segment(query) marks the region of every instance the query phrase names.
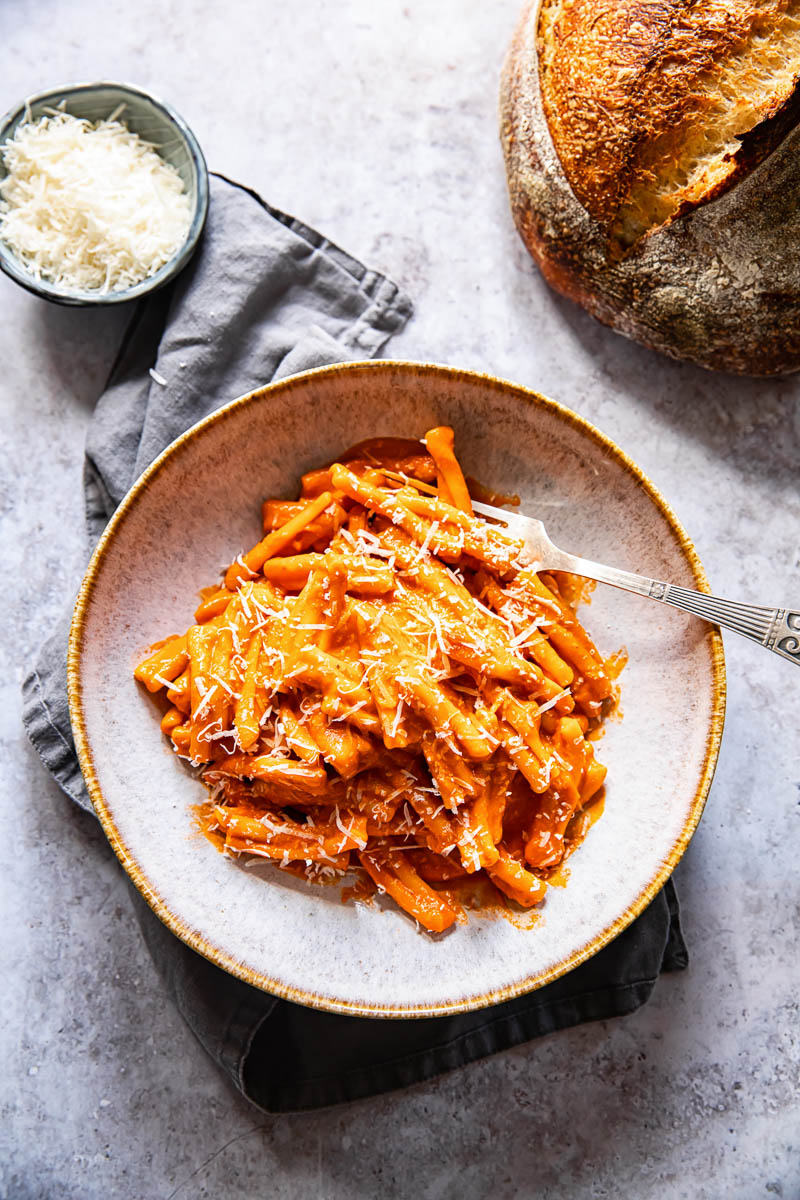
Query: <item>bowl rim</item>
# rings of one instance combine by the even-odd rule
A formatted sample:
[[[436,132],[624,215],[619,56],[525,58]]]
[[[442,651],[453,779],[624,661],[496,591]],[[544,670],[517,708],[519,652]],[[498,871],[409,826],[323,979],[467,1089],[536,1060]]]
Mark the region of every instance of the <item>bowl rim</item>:
[[[169,929],[189,947],[245,983],[292,1002],[345,1015],[396,1018],[440,1016],[481,1009],[533,991],[557,979],[590,958],[621,933],[646,908],[671,875],[683,855],[703,813],[718,758],[724,721],[726,694],[726,676],[722,637],[716,626],[709,626],[707,641],[712,668],[710,720],[697,787],[683,827],[672,848],[634,902],[593,938],[556,964],[512,984],[456,1000],[432,1004],[392,1006],[341,1000],[288,985],[244,964],[209,941],[199,930],[190,928],[154,890],[119,833],[96,774],[82,709],[81,658],[85,627],[95,585],[106,554],[140,496],[154,477],[208,428],[224,422],[244,407],[263,401],[276,391],[302,390],[308,382],[354,372],[408,372],[474,383],[507,395],[510,389],[523,402],[544,408],[588,436],[620,463],[642,488],[669,525],[690,568],[699,591],[710,592],[706,574],[695,547],[664,497],[637,464],[610,438],[573,410],[528,388],[493,375],[430,362],[386,359],[340,363],[313,369],[270,383],[232,400],[192,426],[171,443],[136,480],[112,516],[96,546],[79,591],[71,624],[67,660],[69,710],[78,758],[96,814],[114,850],[140,894]]]
[[[134,301],[163,287],[180,273],[193,255],[207,219],[209,203],[209,176],[207,164],[198,140],[189,125],[173,106],[150,91],[128,83],[109,80],[99,80],[62,85],[31,94],[0,118],[0,152],[13,126],[18,125],[32,105],[91,92],[100,88],[112,89],[122,97],[126,94],[146,99],[174,126],[186,145],[197,175],[197,194],[191,222],[185,240],[173,256],[155,273],[124,291],[96,294],[87,291],[66,292],[45,280],[36,280],[0,238],[0,268],[8,277],[31,293],[51,302],[73,307],[102,307]]]

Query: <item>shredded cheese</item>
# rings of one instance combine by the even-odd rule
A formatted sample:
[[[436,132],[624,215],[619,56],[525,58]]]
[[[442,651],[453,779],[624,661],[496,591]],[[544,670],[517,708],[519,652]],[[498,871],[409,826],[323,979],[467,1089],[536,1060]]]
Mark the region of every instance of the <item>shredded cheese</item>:
[[[0,152],[7,175],[0,183],[0,236],[37,280],[45,279],[68,291],[96,291],[102,294],[124,290],[155,274],[181,247],[191,223],[191,205],[178,172],[161,158],[154,147],[131,132],[120,120],[110,119],[94,124],[61,111],[21,125]]]

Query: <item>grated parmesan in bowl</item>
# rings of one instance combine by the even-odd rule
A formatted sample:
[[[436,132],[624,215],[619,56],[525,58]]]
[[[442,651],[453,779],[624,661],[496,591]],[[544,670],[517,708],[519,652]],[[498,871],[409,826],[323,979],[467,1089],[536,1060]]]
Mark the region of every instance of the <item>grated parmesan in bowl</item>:
[[[28,101],[0,131],[0,266],[19,282],[47,298],[75,304],[105,303],[130,299],[163,284],[185,265],[200,235],[207,207],[207,178],[201,152],[189,130],[172,111],[146,94],[122,85],[98,84],[66,89]]]

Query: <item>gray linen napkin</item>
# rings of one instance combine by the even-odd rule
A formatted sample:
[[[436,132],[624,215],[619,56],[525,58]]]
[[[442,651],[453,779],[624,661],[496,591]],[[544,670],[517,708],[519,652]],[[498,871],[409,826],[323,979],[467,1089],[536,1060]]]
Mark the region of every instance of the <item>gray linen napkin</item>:
[[[411,315],[411,303],[388,278],[365,267],[315,231],[265,204],[254,192],[212,174],[208,222],[197,254],[175,284],[140,302],[133,313],[108,384],[97,405],[87,439],[84,475],[87,525],[92,546],[138,475],[181,433],[221,405],[268,382],[324,364],[373,357]],[[70,605],[24,683],[24,723],[35,748],[64,791],[83,808],[93,811],[74,750],[67,700],[65,651],[72,612]]]
[[[222,404],[266,382],[326,363],[374,356],[411,313],[410,303],[390,280],[364,267],[316,232],[265,204],[256,194],[217,175],[212,177],[209,221],[198,254],[176,283],[139,304],[134,312],[107,387],[96,408],[87,440],[84,482],[88,530],[93,543],[136,477],[177,435]],[[243,1093],[265,1111],[294,1111],[334,1104],[413,1083],[515,1044],[576,1023],[629,1013],[647,999],[660,972],[687,965],[676,897],[671,882],[637,921],[595,958],[541,991],[476,1013],[419,1021],[391,1021],[335,1016],[285,1002],[238,981],[176,940],[131,885],[134,908],[151,955],[178,1007],[201,1044]],[[74,802],[92,811],[75,752],[66,697],[66,649],[71,610],[43,648],[24,684],[24,724],[46,767]]]

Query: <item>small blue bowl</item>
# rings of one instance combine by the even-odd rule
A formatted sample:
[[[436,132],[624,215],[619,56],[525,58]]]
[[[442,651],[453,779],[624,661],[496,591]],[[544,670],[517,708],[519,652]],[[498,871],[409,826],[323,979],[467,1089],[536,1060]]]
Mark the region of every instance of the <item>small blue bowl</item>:
[[[181,178],[193,209],[193,217],[184,243],[171,259],[154,274],[128,289],[105,293],[94,291],[69,291],[34,276],[0,238],[0,269],[25,288],[48,300],[65,305],[86,306],[118,304],[139,298],[158,289],[175,277],[189,261],[196,247],[207,216],[209,189],[206,163],[198,142],[187,124],[171,106],[132,86],[109,82],[96,82],[59,87],[30,97],[0,120],[0,151],[22,123],[37,119],[63,102],[68,114],[94,122],[108,118],[120,105],[125,105],[119,119],[134,133],[153,145],[164,160],[175,168]],[[0,182],[8,174],[0,161]]]

